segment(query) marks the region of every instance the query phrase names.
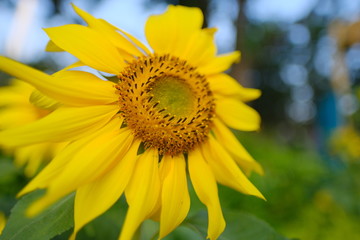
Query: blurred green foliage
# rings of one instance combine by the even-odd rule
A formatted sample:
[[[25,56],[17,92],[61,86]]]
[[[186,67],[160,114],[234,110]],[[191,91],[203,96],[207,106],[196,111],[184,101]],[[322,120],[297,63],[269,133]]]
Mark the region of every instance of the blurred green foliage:
[[[310,240],[360,239],[360,232],[358,228],[360,221],[360,194],[358,190],[360,186],[360,162],[353,162],[346,164],[342,168],[334,169],[317,153],[316,146],[311,147],[302,145],[290,146],[283,140],[276,140],[275,134],[251,134],[247,133],[240,136],[244,144],[253,156],[264,166],[265,176],[253,176],[253,181],[261,190],[267,199],[266,203],[260,202],[249,197],[234,194],[228,189],[224,189],[224,199],[232,199],[232,201],[225,201],[233,206],[237,206],[252,213],[268,222],[281,233],[288,237]]]

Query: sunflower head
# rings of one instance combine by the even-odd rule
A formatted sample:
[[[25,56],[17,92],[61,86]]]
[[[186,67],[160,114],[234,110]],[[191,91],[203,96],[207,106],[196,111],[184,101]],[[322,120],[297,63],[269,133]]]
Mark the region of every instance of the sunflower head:
[[[120,110],[126,124],[133,131],[134,135],[142,141],[146,148],[153,148],[158,149],[161,155],[168,154],[173,156],[179,154],[188,152],[205,140],[211,128],[214,115],[215,107],[214,98],[204,75],[199,74],[196,69],[183,60],[169,55],[154,55],[139,58],[131,63],[119,76],[119,82],[116,86],[119,96]]]

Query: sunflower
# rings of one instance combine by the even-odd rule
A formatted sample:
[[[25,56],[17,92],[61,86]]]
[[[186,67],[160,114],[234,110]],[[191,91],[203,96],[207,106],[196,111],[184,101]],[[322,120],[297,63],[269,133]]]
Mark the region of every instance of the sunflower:
[[[48,99],[40,94],[35,88],[25,82],[14,79],[11,81],[9,86],[0,87],[0,129],[7,129],[17,127],[37,120],[47,115],[55,109],[57,103],[52,104],[52,100]],[[45,163],[50,159],[62,148],[64,144],[54,143],[40,143],[19,147],[12,149],[5,149],[6,151],[11,152],[14,156],[15,164],[20,167],[25,166],[24,172],[29,178],[35,175],[41,165]],[[37,105],[32,104],[37,102]]]
[[[105,81],[88,72],[69,70],[60,72],[51,76],[4,57],[0,58],[0,69],[33,85],[45,95],[62,103],[60,107],[46,117],[26,126],[0,132],[0,139],[7,139],[1,143],[12,146],[32,144],[47,141],[71,141],[19,194],[20,196],[36,189],[47,189],[46,194],[30,206],[27,213],[32,216],[69,193],[76,191],[74,214],[75,225],[71,239],[75,239],[77,232],[87,223],[108,209],[124,194],[129,207],[119,239],[130,240],[141,223],[146,219],[152,218],[160,221],[159,238],[163,238],[180,224],[186,217],[190,206],[186,169],[198,198],[208,209],[208,239],[216,239],[224,231],[225,224],[218,196],[217,182],[235,189],[243,193],[264,198],[244,174],[254,171],[262,174],[262,168],[241,145],[228,127],[245,131],[253,131],[259,128],[260,118],[257,112],[243,102],[259,98],[260,92],[255,89],[245,89],[224,72],[240,57],[239,51],[217,56],[214,41],[215,28],[202,29],[203,17],[201,9],[178,6],[171,6],[162,14],[149,17],[145,27],[146,36],[152,51],[131,35],[93,16],[74,6],[75,11],[84,19],[88,26],[73,24],[45,29],[51,40],[46,49],[50,51],[67,51],[80,59],[74,66],[85,65],[117,77],[117,82]]]

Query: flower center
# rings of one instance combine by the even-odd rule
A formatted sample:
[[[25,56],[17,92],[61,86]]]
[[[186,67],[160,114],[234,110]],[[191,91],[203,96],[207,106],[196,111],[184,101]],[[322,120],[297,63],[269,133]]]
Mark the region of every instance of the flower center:
[[[150,56],[140,58],[129,64],[119,76],[119,82],[116,86],[119,97],[120,111],[126,124],[133,132],[133,134],[143,142],[146,148],[157,148],[160,154],[167,154],[174,155],[182,153],[186,153],[205,140],[211,129],[215,106],[214,99],[205,77],[197,72],[196,69],[178,58],[167,55],[159,56],[155,54]]]
[[[187,81],[173,76],[168,76],[164,76],[159,78],[152,84],[150,94],[154,95],[153,96],[152,102],[158,102],[157,109],[166,109],[166,113],[181,117],[185,117],[189,115],[193,111],[194,107],[195,98],[194,93],[191,88],[186,82]]]

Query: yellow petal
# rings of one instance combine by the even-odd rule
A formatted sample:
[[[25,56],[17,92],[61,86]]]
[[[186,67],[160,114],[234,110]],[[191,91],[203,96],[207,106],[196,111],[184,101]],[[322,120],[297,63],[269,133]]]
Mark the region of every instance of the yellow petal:
[[[27,193],[28,193],[37,189],[42,189],[48,187],[52,180],[58,176],[64,169],[69,162],[69,160],[90,141],[95,137],[93,135],[74,142],[65,147],[63,151],[62,151],[57,155],[55,157],[37,176],[18,193],[17,197],[20,197]]]
[[[208,77],[207,78],[208,81],[211,89],[214,94],[218,94],[222,96],[223,97],[234,97],[243,102],[250,101],[256,99],[261,96],[261,91],[257,89],[247,88],[242,87],[235,79],[226,74],[216,74]]]
[[[220,119],[224,121],[228,126],[234,129],[245,131],[251,131],[258,130],[260,126],[260,116],[255,110],[244,103],[235,99],[227,98],[218,98],[216,104],[216,112]]]
[[[74,4],[72,4],[74,9],[80,17],[82,17],[89,25],[91,27],[95,28],[100,31],[105,31],[105,29],[109,31],[109,30],[116,31],[120,32],[127,40],[131,42],[131,44],[140,50],[148,55],[151,54],[151,53],[148,48],[137,39],[130,34],[114,26],[106,21],[102,19],[97,19],[93,17],[93,16],[79,8]],[[119,43],[114,41],[114,42],[113,43],[120,46],[120,44]],[[99,30],[100,26],[106,28],[104,29],[100,29]],[[114,40],[118,37],[114,37],[116,38],[111,37],[113,41]],[[128,45],[128,42],[124,44]],[[111,35],[113,35],[112,32]],[[132,48],[134,47],[129,47]]]
[[[128,211],[122,229],[119,239],[122,240],[128,240],[132,238],[136,230],[143,221],[151,214],[157,203],[160,192],[160,183],[158,167],[158,151],[153,149],[148,149],[138,158],[133,175],[125,191],[127,201],[129,205]]]
[[[116,160],[123,157],[128,150],[133,139],[129,129],[123,129],[121,130],[112,131],[96,137],[72,157],[69,162],[65,167],[49,184],[46,194],[41,198],[32,204],[27,211],[28,216],[34,216],[51,204],[80,187],[88,184],[109,171],[113,167]]]
[[[113,26],[107,22],[101,19],[98,19],[94,17],[90,14],[79,8],[73,4],[73,7],[77,14],[83,18],[85,22],[89,25],[89,27],[97,31],[107,39],[115,46],[119,49],[125,52],[126,54],[135,56],[139,56],[143,55],[143,54],[137,45],[136,45],[118,32],[117,33],[117,28]]]
[[[141,42],[136,38],[134,37],[130,34],[121,29],[115,27],[116,28],[118,32],[122,33],[124,35],[137,46],[147,55],[150,55],[151,53],[151,51]],[[111,25],[113,27],[115,26]]]
[[[80,71],[62,71],[57,73],[53,76],[50,76],[42,72],[15,61],[8,58],[0,57],[0,69],[18,78],[31,84],[44,94],[67,105],[74,106],[108,104],[117,101],[118,96],[116,94],[112,83],[104,81],[89,73]]]
[[[52,111],[58,108],[61,104],[58,102],[44,95],[40,92],[36,90],[34,91],[33,91],[29,99],[30,103],[31,103],[38,108],[43,109],[51,110]]]
[[[76,193],[75,203],[74,212],[75,210],[74,216],[75,222],[74,231],[70,239],[75,239],[77,232],[86,224],[104,212],[114,204],[121,196],[133,172],[134,167],[136,163],[137,153],[140,142],[136,140],[132,145],[124,157],[118,159],[116,166],[108,172],[101,178],[93,182],[78,189]]]
[[[162,160],[162,166],[159,171],[164,171],[164,173],[160,175],[165,175],[163,180],[161,202],[160,231],[159,238],[163,238],[177,227],[184,219],[187,215],[190,205],[190,200],[187,186],[186,167],[185,160],[182,154],[173,157],[165,155]]]
[[[217,184],[214,176],[209,166],[205,161],[198,147],[189,153],[188,158],[188,165],[191,181],[196,193],[199,198],[201,202],[205,204],[208,210],[208,234],[207,239],[214,240],[218,238],[225,228],[225,221],[223,217],[222,211],[219,200],[218,193]]]
[[[43,145],[41,144],[34,144],[36,145],[23,146],[25,147],[17,148],[14,152],[14,161],[16,165],[16,166],[20,167],[24,166],[31,156],[30,156],[33,152],[33,150],[38,150],[37,147],[38,149],[38,145]],[[34,154],[38,154],[38,151],[37,152]]]
[[[18,166],[25,166],[24,172],[26,176],[31,177],[35,175],[42,163],[45,163],[46,160],[50,160],[51,151],[54,146],[50,143],[43,143],[39,144],[36,144],[28,146],[18,148],[14,150],[14,156],[15,164]]]
[[[26,145],[49,141],[54,142],[60,142],[74,140],[87,135],[96,130],[104,126],[117,112],[119,108],[115,105],[107,105],[105,106],[96,106],[77,108],[70,108],[62,107],[56,110],[45,117],[39,120],[17,128],[5,130],[0,133],[0,144],[7,146],[17,146]]]
[[[166,12],[162,14],[149,17],[146,23],[145,32],[148,42],[155,52],[160,54],[169,53],[173,54],[178,57],[181,57],[184,50],[188,48],[190,39],[193,35],[194,32],[200,32],[203,22],[203,15],[200,9],[180,6],[169,6]]]
[[[25,106],[12,106],[1,110],[0,119],[0,129],[8,129],[20,126],[34,121],[38,119],[39,117],[36,109],[27,103],[27,105]],[[1,143],[1,138],[0,141]]]
[[[50,40],[50,42],[49,40],[46,46],[45,51],[52,52],[63,52],[64,50],[58,47],[54,42]]]
[[[204,31],[211,36],[214,37],[215,33],[219,30],[217,28],[213,27],[211,28],[204,28],[203,31]]]
[[[67,185],[72,188],[78,185],[92,181],[106,173],[112,168],[116,166],[116,162],[120,159],[125,156],[133,140],[133,136],[128,128],[124,128],[120,130],[111,131],[97,137],[90,142],[75,154],[64,170],[53,180],[52,184],[54,185],[58,184],[62,188],[66,188]]]
[[[50,76],[36,69],[35,69],[6,57],[0,56],[0,70],[19,79],[27,82],[33,85],[38,81],[48,81],[51,79]]]
[[[207,143],[202,146],[202,152],[209,164],[218,182],[224,185],[228,186],[245,194],[257,196],[258,197],[264,199],[263,195],[259,191],[247,178],[239,168],[231,157],[221,145],[210,135]]]
[[[85,26],[71,24],[58,27],[48,28],[45,31],[54,43],[59,47],[72,54],[85,64],[98,70],[114,74],[119,74],[125,65],[126,64],[114,45],[110,41],[105,38],[98,32]]]
[[[253,158],[242,145],[237,139],[234,135],[222,122],[217,119],[214,120],[215,127],[214,129],[217,140],[222,143],[227,143],[223,145],[226,149],[231,155],[240,167],[248,174],[252,171],[255,171],[260,174],[263,175],[264,172],[260,164],[253,159]]]
[[[28,106],[29,104],[28,100],[31,94],[34,89],[32,86],[22,81],[15,79],[10,80],[10,85],[0,87],[0,106],[4,106],[9,105],[13,106],[17,105]]]
[[[72,106],[101,105],[104,104],[110,104],[118,101],[118,95],[116,94],[116,90],[112,82],[102,80],[90,73],[85,72],[81,71],[62,71],[54,75],[53,81],[48,83],[43,83],[43,86],[37,88],[47,95],[65,104]]]
[[[73,63],[59,71],[58,73],[63,71],[70,70],[70,69],[80,67],[85,66],[84,63],[81,62],[81,61],[77,61]],[[57,75],[55,74],[57,73],[53,74],[53,75]]]
[[[28,184],[18,193],[17,198],[36,189],[42,189],[48,187],[51,182],[62,172],[69,163],[69,160],[73,158],[79,151],[85,147],[98,136],[102,136],[108,132],[114,131],[114,129],[118,129],[122,123],[122,119],[118,118],[114,118],[102,128],[98,130],[92,131],[89,135],[82,138],[67,145],[63,150],[59,152],[51,162]]]
[[[179,51],[176,55],[183,59],[186,59],[192,66],[200,67],[208,63],[209,59],[213,59],[216,54],[216,46],[214,42],[214,38],[212,34],[209,34],[209,32],[204,30],[194,32],[188,39],[182,40],[184,42],[180,42],[185,46],[174,50],[173,49],[171,53]]]
[[[198,67],[198,71],[203,74],[208,75],[224,72],[225,70],[229,69],[232,64],[237,62],[241,59],[240,58],[241,55],[239,51],[229,53],[216,56],[218,57],[213,58],[210,60],[205,64]]]

